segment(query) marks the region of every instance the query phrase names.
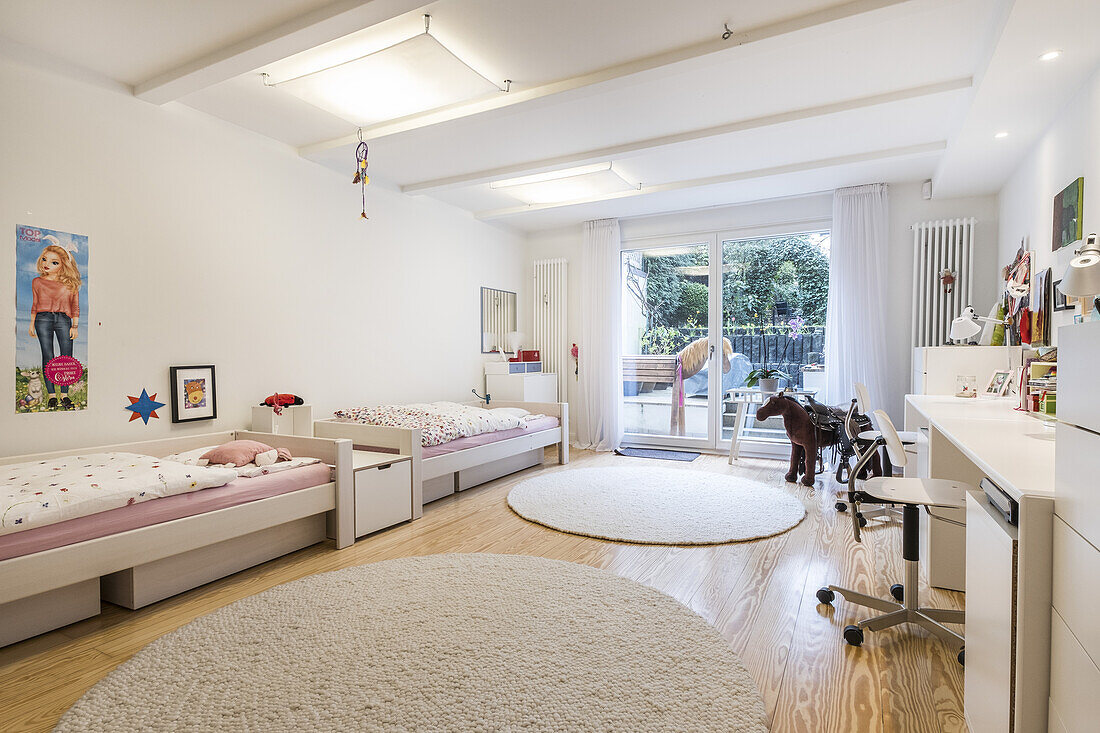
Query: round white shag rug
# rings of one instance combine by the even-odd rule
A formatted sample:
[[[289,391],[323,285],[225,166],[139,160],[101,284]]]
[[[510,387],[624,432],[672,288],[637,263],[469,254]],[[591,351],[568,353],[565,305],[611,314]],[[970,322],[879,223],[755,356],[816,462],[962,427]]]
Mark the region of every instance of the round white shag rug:
[[[604,539],[650,544],[693,545],[723,543],[761,538],[781,533],[799,524],[806,512],[800,500],[784,490],[744,478],[699,471],[633,467],[601,467],[565,470],[539,475],[512,488],[507,499],[511,508],[525,519],[565,532]]]
[[[700,617],[670,597],[634,581],[587,566],[527,556],[470,554],[404,558],[315,575],[276,587],[203,616],[150,644],[90,689],[61,719],[56,731],[265,731],[574,731],[767,731],[761,698],[751,678],[722,636]]]

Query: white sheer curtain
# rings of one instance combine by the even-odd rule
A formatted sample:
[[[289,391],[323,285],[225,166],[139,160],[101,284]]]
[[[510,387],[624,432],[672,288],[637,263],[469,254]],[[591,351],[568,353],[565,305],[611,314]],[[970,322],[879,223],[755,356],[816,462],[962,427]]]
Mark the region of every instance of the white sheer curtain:
[[[886,340],[886,298],[888,274],[886,270],[886,250],[888,243],[888,193],[886,184],[872,184],[834,190],[830,253],[830,272],[825,345],[826,389],[824,400],[830,404],[847,404],[854,395],[853,384],[858,381],[867,385],[873,408],[885,409],[887,389]]]
[[[620,228],[616,218],[585,222],[581,282],[582,324],[579,348],[579,384],[580,402],[577,417],[577,443],[578,447],[611,452],[620,446],[622,437],[621,298],[621,243]]]

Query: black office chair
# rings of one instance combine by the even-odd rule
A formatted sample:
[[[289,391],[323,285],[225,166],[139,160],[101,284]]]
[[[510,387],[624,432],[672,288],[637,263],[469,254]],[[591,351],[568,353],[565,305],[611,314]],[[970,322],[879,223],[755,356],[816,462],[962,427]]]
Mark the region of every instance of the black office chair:
[[[850,602],[885,613],[845,627],[843,634],[846,641],[853,646],[862,646],[865,630],[878,631],[905,623],[919,625],[957,649],[959,664],[964,662],[964,637],[945,627],[942,623],[965,623],[965,612],[957,610],[929,608],[919,606],[919,514],[921,506],[958,508],[965,505],[965,492],[972,487],[957,481],[883,476],[861,481],[859,477],[880,447],[885,446],[895,464],[905,466],[907,459],[903,445],[889,417],[881,410],[874,413],[880,433],[863,453],[850,473],[848,497],[852,508],[853,530],[856,541],[861,543],[860,504],[900,504],[903,514],[903,557],[905,561],[905,584],[891,586],[891,593],[898,601],[889,601],[833,585],[820,588],[815,595],[821,603],[832,604],[837,592]]]

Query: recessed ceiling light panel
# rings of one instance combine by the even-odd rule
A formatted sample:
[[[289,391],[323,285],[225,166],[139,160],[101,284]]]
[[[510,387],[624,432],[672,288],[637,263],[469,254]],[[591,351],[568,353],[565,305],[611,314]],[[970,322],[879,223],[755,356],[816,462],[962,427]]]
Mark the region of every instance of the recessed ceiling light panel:
[[[471,68],[428,33],[423,33],[360,58],[272,85],[356,125],[367,126],[499,92],[499,87]]]
[[[996,139],[1003,139],[1008,137],[1009,133],[1006,131],[1000,131],[996,133],[992,136]]]
[[[1059,49],[1055,49],[1048,51],[1039,56],[1040,61],[1051,61],[1056,59],[1060,57],[1063,52]]]
[[[580,200],[635,189],[614,170],[611,163],[607,162],[551,171],[514,178],[494,181],[489,184],[490,189],[499,190],[527,204],[546,204]]]

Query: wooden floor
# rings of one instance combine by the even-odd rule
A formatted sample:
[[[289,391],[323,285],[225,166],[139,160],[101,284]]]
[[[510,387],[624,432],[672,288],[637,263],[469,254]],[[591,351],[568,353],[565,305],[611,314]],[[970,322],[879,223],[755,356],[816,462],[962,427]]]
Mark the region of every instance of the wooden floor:
[[[481,552],[535,555],[589,564],[642,582],[678,598],[716,626],[738,652],[759,686],[774,731],[859,733],[880,731],[947,732],[966,730],[962,712],[962,670],[944,644],[908,626],[871,634],[862,648],[848,647],[841,638],[842,627],[869,614],[838,599],[834,608],[817,603],[813,591],[830,581],[887,598],[890,583],[902,581],[899,520],[867,529],[862,546],[852,540],[850,520],[834,511],[833,491],[782,484],[783,465],[776,461],[744,458],[732,469],[721,456],[703,456],[692,463],[651,462],[647,465],[735,474],[767,482],[798,494],[808,509],[802,524],[779,536],[745,543],[685,548],[612,543],[557,532],[525,521],[509,511],[505,498],[511,485],[538,472],[608,464],[646,465],[646,460],[577,451],[570,466],[557,466],[549,450],[546,464],[428,505],[422,519],[369,537],[340,552],[329,543],[317,545],[137,611],[128,611],[106,604],[100,616],[0,650],[0,729],[7,731],[49,731],[62,713],[99,679],[155,638],[230,602],[304,575],[397,557],[450,552]],[[924,589],[927,605],[961,608],[962,594]]]

